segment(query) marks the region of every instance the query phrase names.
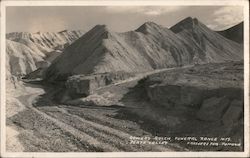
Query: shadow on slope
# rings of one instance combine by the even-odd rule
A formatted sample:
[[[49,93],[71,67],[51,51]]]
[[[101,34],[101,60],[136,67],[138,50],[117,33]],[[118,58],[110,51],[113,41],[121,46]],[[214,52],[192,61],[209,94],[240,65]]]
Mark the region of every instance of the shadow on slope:
[[[233,142],[243,142],[243,137],[244,133],[243,126],[243,118],[238,123],[231,126],[224,126],[221,120],[213,121],[208,121],[200,120],[196,115],[199,110],[201,106],[188,107],[184,106],[180,107],[169,108],[156,102],[150,101],[145,86],[146,79],[139,81],[139,84],[132,88],[130,88],[130,91],[119,101],[123,102],[126,107],[134,107],[132,108],[128,108],[120,109],[115,117],[115,118],[123,120],[130,120],[139,124],[142,129],[150,133],[154,136],[160,136],[164,137],[169,136],[173,138],[173,143],[177,143],[186,148],[193,151],[242,151],[244,147],[241,145],[240,147],[234,146],[211,146],[201,145],[199,146],[187,145],[187,141],[182,141],[174,140],[178,137],[215,137],[213,138],[230,137]],[[235,92],[238,93],[237,88]]]

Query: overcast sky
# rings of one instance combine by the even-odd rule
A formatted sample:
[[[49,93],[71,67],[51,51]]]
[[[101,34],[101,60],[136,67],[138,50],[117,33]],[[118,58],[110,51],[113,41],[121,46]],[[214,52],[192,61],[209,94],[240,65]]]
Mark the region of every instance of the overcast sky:
[[[26,7],[19,6],[21,7],[7,7],[6,14],[6,28],[7,32],[17,32],[21,31],[32,32],[51,32],[65,30],[65,29],[72,30],[83,30],[87,31],[97,24],[105,24],[112,30],[116,32],[123,32],[136,29],[146,21],[152,21],[163,26],[170,27],[179,21],[189,16],[198,18],[198,19],[209,27],[215,30],[222,30],[243,21],[243,7],[229,6],[158,6],[151,7],[147,6],[138,6],[134,7],[114,6],[110,7],[106,6],[90,6],[86,7],[82,6],[73,6],[63,7],[59,6],[53,7],[38,7],[36,6]]]

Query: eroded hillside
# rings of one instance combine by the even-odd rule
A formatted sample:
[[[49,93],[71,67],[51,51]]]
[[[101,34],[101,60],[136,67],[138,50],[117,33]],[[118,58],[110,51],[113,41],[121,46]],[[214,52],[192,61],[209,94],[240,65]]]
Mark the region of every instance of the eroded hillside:
[[[170,67],[175,67],[200,63],[220,62],[240,60],[243,58],[243,50],[242,45],[227,39],[206,27],[206,26],[196,19],[188,18],[173,26],[171,30],[151,22],[147,22],[141,26],[136,30],[123,33],[117,33],[110,31],[105,25],[98,25],[82,36],[81,38],[65,49],[61,56],[49,68],[45,77],[46,80],[66,80],[68,76],[80,74],[95,74],[100,73],[122,71],[128,73],[143,72]]]

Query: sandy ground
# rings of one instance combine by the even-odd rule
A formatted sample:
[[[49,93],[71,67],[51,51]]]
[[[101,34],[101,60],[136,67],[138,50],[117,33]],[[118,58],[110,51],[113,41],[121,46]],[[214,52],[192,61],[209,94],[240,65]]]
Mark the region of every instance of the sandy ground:
[[[17,137],[19,133],[18,132],[17,130],[12,127],[8,126],[6,128],[7,132],[8,130],[6,138],[8,142],[6,145],[7,151],[11,151],[16,152],[24,151],[24,147],[23,146],[20,142]]]
[[[19,131],[17,127],[13,124],[9,124],[9,119],[14,116],[23,111],[26,109],[26,105],[17,98],[24,96],[22,95],[30,95],[34,93],[39,94],[43,93],[44,92],[42,89],[38,88],[27,87],[22,84],[24,83],[20,82],[16,83],[15,87],[15,89],[13,84],[9,82],[6,84],[10,86],[6,89],[6,116],[7,120],[6,131],[6,141],[7,139],[6,147],[7,151],[13,151],[17,152],[24,151],[24,148],[20,141],[18,137],[19,135]]]
[[[50,100],[55,90],[50,87],[42,87],[38,85],[27,84],[25,89],[22,93],[21,92],[12,97],[18,100],[21,108],[16,106],[11,108],[8,113],[13,110],[17,112],[8,115],[7,122],[7,133],[9,133],[7,137],[7,151],[34,151],[38,152],[45,151],[65,152],[76,151],[80,152],[89,151],[170,151],[183,150],[182,148],[174,144],[160,145],[138,144],[130,144],[130,136],[147,136],[152,137],[151,133],[141,128],[140,124],[128,117],[123,109],[127,107],[116,106],[116,105],[107,107],[91,106],[84,106],[78,107],[63,105],[56,105]],[[129,84],[125,83],[108,87],[105,91],[111,90],[120,91],[117,100],[136,84],[137,80],[129,81]]]

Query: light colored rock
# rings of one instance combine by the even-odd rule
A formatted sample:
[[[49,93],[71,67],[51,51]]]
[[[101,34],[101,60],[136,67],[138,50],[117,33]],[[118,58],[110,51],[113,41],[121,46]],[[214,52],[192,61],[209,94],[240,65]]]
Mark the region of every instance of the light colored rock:
[[[16,32],[8,33],[6,36],[7,39],[21,43],[29,47],[34,50],[35,53],[37,49],[38,50],[41,51],[46,54],[56,49],[64,49],[65,44],[67,44],[71,43],[83,35],[84,31],[78,30],[74,31],[62,30],[64,31],[56,32],[39,32],[35,33],[21,32]]]
[[[17,130],[10,126],[7,126],[6,129],[7,133],[6,134],[7,143],[6,144],[6,151],[11,152],[23,152],[25,149],[20,142],[18,138],[19,132]]]
[[[6,43],[6,52],[7,52],[6,56],[7,76],[14,75],[19,77],[25,75],[29,74],[29,73],[34,71],[38,68],[42,68],[44,69],[48,67],[53,60],[61,54],[61,51],[55,49],[59,49],[58,47],[63,46],[63,50],[65,44],[71,43],[80,37],[83,33],[83,31],[69,31],[65,30],[63,31],[54,33],[50,32],[44,33],[36,33],[18,32],[8,33],[6,36],[7,40]]]
[[[43,57],[38,54],[34,53],[31,49],[23,44],[16,42],[8,40],[7,39],[6,46],[7,47],[6,50],[7,54],[6,55],[6,63],[7,71],[9,71],[9,75],[21,76],[29,73],[37,69],[36,64],[38,62],[39,62],[43,61]]]

